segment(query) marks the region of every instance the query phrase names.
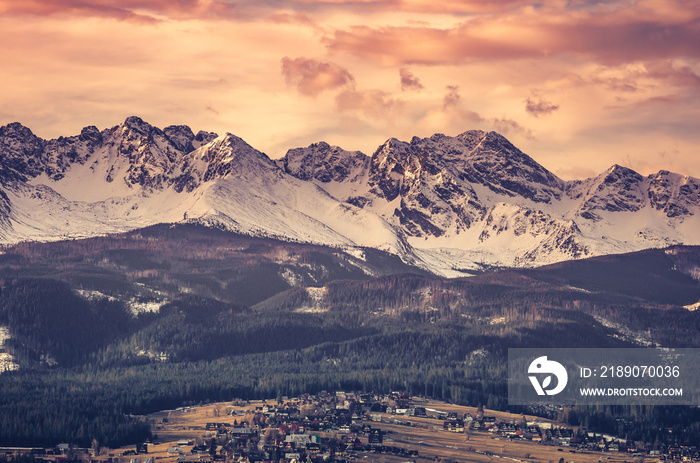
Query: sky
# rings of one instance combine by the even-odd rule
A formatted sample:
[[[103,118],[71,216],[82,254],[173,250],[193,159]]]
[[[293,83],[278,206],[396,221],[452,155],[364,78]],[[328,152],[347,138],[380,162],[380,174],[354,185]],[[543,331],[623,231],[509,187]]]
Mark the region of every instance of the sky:
[[[612,1],[564,0],[359,0],[351,2],[327,0],[0,0],[0,126],[17,120],[42,138],[76,135],[84,126],[113,127],[133,114],[158,127],[184,123],[196,131],[232,132],[272,158],[282,157],[288,149],[321,141],[370,154],[389,137],[404,140],[440,133],[453,136],[470,129],[495,130],[562,179],[581,179],[597,175],[616,163],[647,175],[663,169],[700,178],[700,3],[696,0],[638,0]]]

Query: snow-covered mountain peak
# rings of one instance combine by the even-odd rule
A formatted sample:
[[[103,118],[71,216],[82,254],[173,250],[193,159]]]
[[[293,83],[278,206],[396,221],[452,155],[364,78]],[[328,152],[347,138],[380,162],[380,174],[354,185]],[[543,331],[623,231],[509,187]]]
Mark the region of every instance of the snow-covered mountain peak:
[[[264,171],[278,171],[277,166],[264,154],[256,150],[238,137],[229,132],[215,138],[204,145],[188,153],[184,153],[175,160],[169,170],[168,185],[172,185],[176,192],[192,192],[204,183],[218,179],[223,179],[234,173],[238,176],[259,175]]]
[[[79,136],[79,140],[85,142],[90,142],[94,144],[101,143],[102,141],[102,134],[96,126],[87,126],[82,129]]]
[[[121,126],[122,130],[134,130],[143,134],[147,134],[155,128],[137,116],[129,116]]]
[[[187,153],[194,150],[193,141],[195,139],[195,135],[189,126],[181,125],[172,125],[167,127],[163,131],[168,138],[181,152]]]
[[[468,130],[456,136],[469,150],[475,149],[480,142],[487,136],[488,132],[481,130]]]
[[[30,139],[36,137],[30,129],[22,124],[18,122],[13,122],[1,127],[0,128],[0,137],[5,138],[12,138],[20,140],[25,140]]]
[[[252,147],[240,138],[230,133],[225,133],[197,150],[192,154],[196,157],[199,157],[211,165],[217,166],[214,170],[223,168],[224,165],[231,166],[224,168],[228,171],[234,166],[241,168],[245,167],[256,168],[277,169],[276,165],[268,156]],[[217,177],[225,177],[225,173],[221,172]]]
[[[0,184],[5,184],[15,181],[24,181],[37,175],[41,172],[43,163],[42,156],[44,141],[38,137],[34,135],[30,129],[17,122],[14,122],[0,128],[0,153],[2,153],[2,162],[0,166]]]
[[[655,174],[649,176],[649,200],[652,207],[663,212],[670,218],[700,214],[700,179],[669,172],[670,171],[662,170]]]
[[[595,177],[565,183],[497,133],[471,129],[453,137],[438,133],[426,138],[413,137],[408,143],[391,137],[369,156],[323,142],[289,150],[281,160],[273,161],[232,133],[195,132],[186,125],[171,125],[162,130],[133,115],[117,126],[101,130],[88,125],[77,135],[44,141],[18,122],[0,128],[0,241],[8,243],[26,239],[49,240],[117,232],[163,222],[196,221],[244,233],[339,246],[370,246],[398,253],[404,260],[446,275],[458,275],[457,269],[478,269],[482,265],[532,265],[613,252],[622,252],[676,243],[700,244],[700,179],[662,171],[648,177],[616,164]]]
[[[196,134],[192,143],[195,149],[200,147],[209,143],[218,137],[218,134],[201,130]]]
[[[597,221],[601,219],[601,213],[605,211],[610,212],[638,211],[645,205],[646,201],[644,190],[644,178],[636,172],[628,168],[615,164],[597,176],[586,180],[568,182],[566,188],[567,196],[580,201],[576,214],[582,218]]]
[[[288,150],[284,157],[278,161],[278,165],[286,172],[302,180],[311,180],[326,184],[333,182],[359,182],[365,174],[369,163],[369,157],[360,151],[347,151],[338,146],[332,146],[325,142],[318,142],[303,148],[297,148]]]

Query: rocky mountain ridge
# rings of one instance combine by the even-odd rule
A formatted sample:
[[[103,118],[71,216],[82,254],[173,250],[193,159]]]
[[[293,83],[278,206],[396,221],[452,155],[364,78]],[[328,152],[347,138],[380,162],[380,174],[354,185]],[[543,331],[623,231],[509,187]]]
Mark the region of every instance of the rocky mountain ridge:
[[[100,131],[91,125],[74,136],[45,141],[17,122],[0,128],[0,242],[11,243],[26,240],[52,240],[90,236],[134,229],[158,223],[192,221],[248,234],[349,248],[373,247],[399,255],[404,261],[450,277],[495,266],[532,266],[583,257],[677,244],[700,244],[700,179],[663,171],[647,177],[617,165],[591,179],[564,182],[495,132],[471,130],[453,137],[438,134],[422,139],[415,136],[409,143],[390,138],[370,156],[321,142],[290,150],[276,162],[232,134],[195,133],[187,126],[154,127],[137,117],[129,117],[120,125]]]

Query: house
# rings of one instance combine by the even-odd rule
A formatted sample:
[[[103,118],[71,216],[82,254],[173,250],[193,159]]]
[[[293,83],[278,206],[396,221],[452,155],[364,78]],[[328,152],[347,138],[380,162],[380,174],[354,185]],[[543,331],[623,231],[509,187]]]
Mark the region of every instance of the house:
[[[383,442],[383,434],[381,430],[377,429],[372,429],[369,434],[368,437],[368,441],[370,445],[374,447],[377,446],[381,446]]]
[[[454,419],[443,422],[443,429],[448,431],[451,432],[464,432],[464,421],[460,419]]]

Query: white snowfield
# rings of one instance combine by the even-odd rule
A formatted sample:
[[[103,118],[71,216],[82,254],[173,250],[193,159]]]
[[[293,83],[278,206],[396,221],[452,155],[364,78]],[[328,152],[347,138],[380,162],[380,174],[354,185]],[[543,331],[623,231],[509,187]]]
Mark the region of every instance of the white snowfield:
[[[471,130],[454,138],[438,135],[409,143],[391,139],[370,156],[321,143],[293,150],[276,162],[233,135],[194,134],[186,127],[170,127],[162,131],[132,116],[121,125],[99,132],[94,129],[75,137],[40,142],[43,166],[17,177],[15,167],[3,167],[0,189],[6,195],[7,213],[0,212],[0,243],[10,244],[28,240],[47,241],[88,237],[132,230],[159,223],[197,222],[252,235],[333,246],[345,249],[376,248],[396,254],[405,261],[449,278],[493,266],[535,266],[564,260],[678,244],[700,245],[700,180],[664,171],[645,177],[618,165],[589,180],[566,182],[553,175],[497,134]],[[0,127],[0,165],[11,157],[22,159],[26,134]]]

